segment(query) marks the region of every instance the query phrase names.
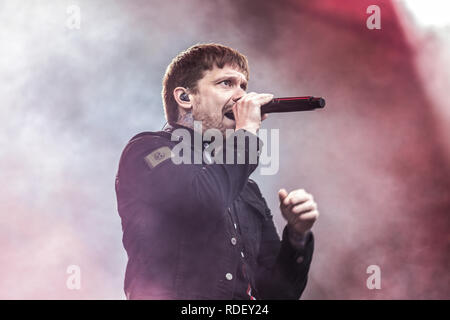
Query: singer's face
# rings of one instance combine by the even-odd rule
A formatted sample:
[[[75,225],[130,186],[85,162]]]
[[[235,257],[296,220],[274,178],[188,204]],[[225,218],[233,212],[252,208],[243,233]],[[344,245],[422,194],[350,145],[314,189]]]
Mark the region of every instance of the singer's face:
[[[192,94],[193,98],[193,118],[197,121],[202,121],[202,126],[203,130],[214,128],[218,129],[225,135],[225,129],[235,129],[235,121],[225,116],[225,113],[231,111],[233,104],[246,93],[247,85],[247,79],[240,69],[226,65],[221,69],[216,66],[211,70],[207,70],[204,74],[203,78],[197,82],[197,94]]]

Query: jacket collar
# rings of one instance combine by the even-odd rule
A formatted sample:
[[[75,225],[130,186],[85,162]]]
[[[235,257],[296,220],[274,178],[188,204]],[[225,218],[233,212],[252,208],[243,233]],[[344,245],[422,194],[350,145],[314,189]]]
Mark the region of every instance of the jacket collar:
[[[175,123],[168,123],[163,127],[163,131],[169,133],[172,137],[172,141],[183,141],[183,142],[188,144],[190,142],[190,145],[191,149],[195,150],[196,145],[196,141],[197,141],[197,145],[201,145],[202,147],[202,152],[208,144],[203,143],[202,136],[202,134],[196,131],[195,131],[191,128]],[[183,135],[179,135],[178,136],[176,132],[173,132],[178,129],[182,129],[185,130],[189,133],[190,141],[187,141]]]

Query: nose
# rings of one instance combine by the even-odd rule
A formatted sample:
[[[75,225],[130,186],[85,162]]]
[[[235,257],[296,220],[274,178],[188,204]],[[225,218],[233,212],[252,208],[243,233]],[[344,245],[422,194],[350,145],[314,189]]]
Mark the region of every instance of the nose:
[[[238,97],[233,97],[232,99],[235,103],[239,101],[242,97],[244,95],[242,95]]]
[[[241,99],[246,93],[245,89],[239,88],[233,96],[232,99],[235,103]]]

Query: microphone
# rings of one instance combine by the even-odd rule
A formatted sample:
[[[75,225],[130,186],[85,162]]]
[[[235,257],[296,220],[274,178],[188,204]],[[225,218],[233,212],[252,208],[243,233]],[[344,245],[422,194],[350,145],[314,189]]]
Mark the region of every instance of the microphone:
[[[307,111],[325,107],[325,100],[321,97],[305,96],[303,97],[296,97],[274,98],[268,103],[261,106],[261,115],[268,113],[282,113],[286,112]],[[234,115],[232,111],[225,114],[228,118],[235,120]]]

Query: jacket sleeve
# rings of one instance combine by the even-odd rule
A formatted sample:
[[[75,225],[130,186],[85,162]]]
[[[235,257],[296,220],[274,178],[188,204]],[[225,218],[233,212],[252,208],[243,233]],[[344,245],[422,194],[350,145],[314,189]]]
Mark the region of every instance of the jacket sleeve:
[[[314,248],[314,239],[313,234],[310,230],[306,235],[302,245],[295,249],[291,244],[288,238],[288,231],[287,227],[284,228],[281,241],[275,227],[271,213],[270,218],[263,221],[261,241],[259,253],[257,260],[256,283],[258,294],[261,299],[273,299],[298,300],[301,296],[306,286],[310,266]],[[266,211],[270,212],[269,207]]]

